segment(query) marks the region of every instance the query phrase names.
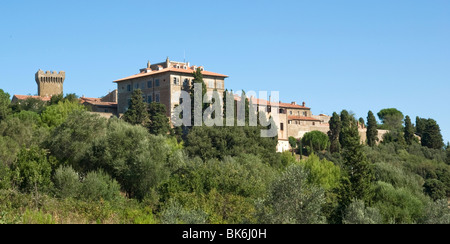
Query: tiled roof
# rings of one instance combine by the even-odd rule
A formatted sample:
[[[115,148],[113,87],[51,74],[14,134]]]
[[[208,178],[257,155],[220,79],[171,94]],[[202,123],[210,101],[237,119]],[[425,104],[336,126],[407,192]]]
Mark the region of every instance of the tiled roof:
[[[113,102],[102,102],[100,98],[93,98],[83,97],[79,99],[82,101],[80,102],[84,104],[85,103],[97,106],[104,106],[113,107],[117,107],[117,103]]]
[[[114,81],[115,83],[119,82],[136,78],[144,77],[162,73],[169,72],[177,72],[182,73],[191,74],[195,71],[194,70],[190,68],[188,69],[184,69],[180,68],[180,69],[175,68],[171,67],[173,68],[168,68],[160,70],[151,71],[147,73],[142,73],[134,75],[121,79]],[[202,71],[202,74],[206,76],[213,76],[226,78],[229,76],[225,75],[216,73],[208,71]]]
[[[13,99],[16,98],[18,100],[25,100],[31,98],[32,98],[44,101],[46,102],[51,100],[51,97],[43,97],[39,96],[23,95],[15,95],[14,94]]]
[[[281,108],[286,108],[301,109],[305,109],[310,110],[310,108],[308,107],[303,106],[295,104],[286,103],[282,103],[270,102],[266,100],[252,97],[251,100],[253,104],[262,105],[277,106]],[[235,98],[236,101],[240,101],[241,98],[240,97],[236,95]]]
[[[321,122],[321,120],[312,118],[312,117],[296,116],[288,116],[288,120],[295,120],[306,121],[310,121]]]

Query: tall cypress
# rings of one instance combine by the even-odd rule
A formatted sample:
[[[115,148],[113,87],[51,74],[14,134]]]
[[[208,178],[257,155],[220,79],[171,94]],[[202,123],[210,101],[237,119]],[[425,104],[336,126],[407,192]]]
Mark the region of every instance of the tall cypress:
[[[370,111],[368,112],[367,123],[367,130],[366,134],[367,138],[367,145],[371,147],[375,146],[378,140],[379,140],[378,135],[377,124],[376,119],[372,111]]]
[[[342,125],[340,117],[335,111],[332,116],[329,123],[330,127],[330,132],[329,130],[328,134],[330,141],[330,152],[333,153],[339,153],[340,151],[341,146],[339,140],[339,135],[341,131]]]
[[[407,144],[410,145],[414,142],[415,136],[415,129],[411,121],[411,118],[408,116],[406,116],[405,120],[404,137]]]
[[[139,89],[137,89],[133,91],[131,98],[130,105],[128,109],[123,116],[124,121],[134,125],[144,125],[148,122],[149,118],[148,112],[147,109],[147,104],[144,102],[143,95],[142,91]]]
[[[421,142],[422,142],[422,146],[425,146],[429,148],[438,149],[442,149],[444,145],[443,140],[443,139],[440,128],[436,121],[432,119],[428,119],[425,123],[425,129],[424,129]]]

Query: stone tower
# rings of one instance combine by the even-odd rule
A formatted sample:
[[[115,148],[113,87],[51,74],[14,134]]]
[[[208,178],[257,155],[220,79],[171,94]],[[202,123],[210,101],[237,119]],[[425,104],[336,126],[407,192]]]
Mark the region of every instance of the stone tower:
[[[38,86],[38,95],[42,97],[47,97],[55,95],[63,94],[63,85],[65,78],[65,72],[61,70],[58,74],[56,71],[52,72],[48,71],[45,72],[41,70],[39,70],[36,74],[35,76],[36,82]]]

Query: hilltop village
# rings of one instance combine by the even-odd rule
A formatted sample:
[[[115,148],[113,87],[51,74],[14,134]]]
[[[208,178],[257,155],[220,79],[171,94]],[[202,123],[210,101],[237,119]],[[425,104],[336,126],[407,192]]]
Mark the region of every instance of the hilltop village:
[[[121,117],[129,107],[132,93],[137,89],[141,89],[143,94],[143,100],[148,103],[156,102],[165,105],[168,117],[170,118],[176,106],[180,104],[178,99],[173,99],[174,94],[183,90],[189,92],[194,78],[193,73],[197,68],[201,71],[208,91],[216,91],[222,94],[225,90],[225,80],[229,76],[205,70],[203,66],[192,65],[188,62],[176,62],[167,58],[165,62],[153,64],[148,62],[145,68],[139,69],[139,73],[112,82],[117,83],[117,89],[100,98],[80,97],[80,102],[89,108],[91,112],[107,118],[114,116]],[[294,101],[289,103],[267,100],[250,97],[251,102],[258,107],[261,113],[260,106],[264,106],[264,111],[268,117],[272,114],[272,107],[277,108],[279,113],[276,123],[278,131],[278,140],[277,151],[282,152],[290,150],[288,137],[301,138],[307,132],[315,131],[328,132],[330,116],[323,114],[313,115],[311,108],[306,106],[305,101],[300,104]],[[18,103],[29,98],[33,98],[48,101],[55,95],[64,94],[63,86],[65,79],[65,71],[55,72],[39,70],[35,75],[38,91],[37,96],[23,95],[14,95],[11,103]],[[360,124],[359,131],[362,143],[366,141],[366,128]],[[386,131],[379,129],[377,138],[381,138]],[[240,97],[236,95],[235,100],[240,100]]]

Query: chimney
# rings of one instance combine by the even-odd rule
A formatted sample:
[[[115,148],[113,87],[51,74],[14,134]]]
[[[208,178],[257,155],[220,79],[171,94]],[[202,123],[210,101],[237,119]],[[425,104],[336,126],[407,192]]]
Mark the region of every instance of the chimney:
[[[306,103],[304,102],[303,101],[302,106],[305,107]]]
[[[290,105],[297,105],[295,101],[290,103],[292,104]]]

